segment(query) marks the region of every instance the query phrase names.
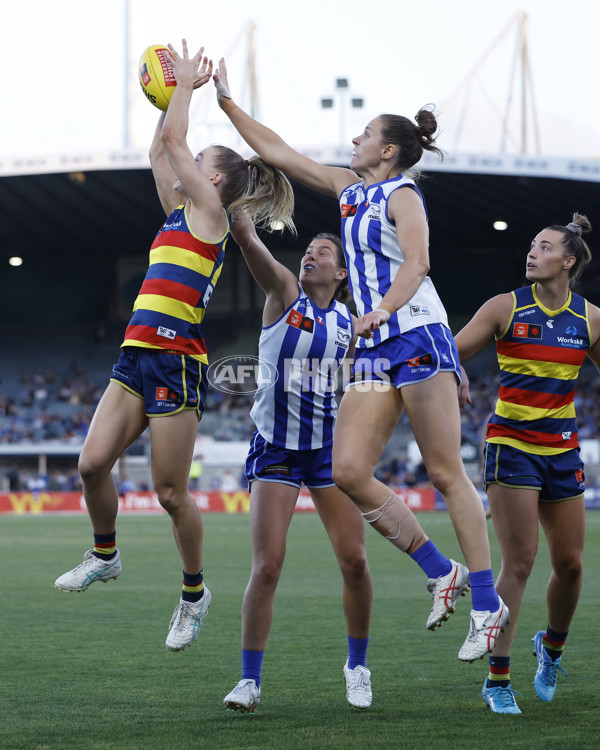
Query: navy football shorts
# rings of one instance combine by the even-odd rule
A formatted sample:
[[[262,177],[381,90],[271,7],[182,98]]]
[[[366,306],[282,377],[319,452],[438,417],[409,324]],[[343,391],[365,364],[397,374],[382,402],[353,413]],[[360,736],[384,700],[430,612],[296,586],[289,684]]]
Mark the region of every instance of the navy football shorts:
[[[504,487],[532,489],[540,491],[539,500],[546,502],[556,502],[579,497],[584,493],[585,487],[584,465],[578,448],[554,455],[541,455],[529,453],[505,444],[486,443],[484,459],[484,487],[494,483]]]
[[[445,371],[453,372],[460,383],[461,376],[458,352],[451,331],[445,326],[439,323],[418,327],[384,341],[374,347],[357,349],[351,377],[346,387],[362,387],[362,384],[385,383],[398,388],[430,379],[438,373]]]
[[[117,383],[144,401],[147,417],[169,416],[184,410],[195,410],[199,420],[204,409],[207,387],[207,366],[195,359],[179,352],[128,346],[122,349],[118,363],[114,365],[110,380]]]
[[[245,476],[250,486],[255,480],[287,484],[300,488],[303,483],[308,488],[323,488],[335,486],[332,477],[332,445],[312,450],[297,450],[282,448],[267,442],[259,432],[255,431],[251,443],[245,466]]]

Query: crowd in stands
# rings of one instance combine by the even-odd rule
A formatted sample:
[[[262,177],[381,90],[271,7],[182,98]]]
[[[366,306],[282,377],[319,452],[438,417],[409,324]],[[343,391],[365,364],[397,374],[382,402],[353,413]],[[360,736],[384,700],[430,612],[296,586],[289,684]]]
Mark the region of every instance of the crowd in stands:
[[[58,378],[53,371],[22,374],[18,388],[7,394],[0,381],[0,444],[28,444],[34,446],[41,443],[61,442],[76,446],[82,445],[96,407],[105,387],[89,377],[83,368],[73,364],[67,377]],[[198,429],[218,441],[227,440],[249,441],[255,427],[249,415],[252,404],[252,394],[220,391],[209,387],[204,417]],[[470,379],[472,403],[462,411],[462,429],[463,441],[479,448],[482,444],[484,427],[497,397],[499,377],[497,367],[493,366]],[[600,379],[595,368],[582,369],[576,392],[576,406],[580,439],[595,438],[600,435]],[[57,470],[42,478],[27,470],[17,471],[14,464],[4,474],[11,488],[34,491],[44,485],[46,490],[81,490],[81,484],[77,470]],[[378,478],[392,486],[416,486],[428,481],[424,465],[407,459],[406,453],[401,452],[390,459],[382,461],[377,471]],[[145,432],[130,450],[132,454],[143,454],[148,444],[148,436]]]
[[[34,374],[24,373],[21,378],[19,391],[11,395],[4,393],[0,382],[0,443],[29,443],[33,444],[49,441],[57,441],[73,444],[81,444],[87,433],[93,413],[103,391],[95,382],[88,379],[85,372],[80,368],[75,368],[73,376],[59,381],[52,370],[46,373],[38,372]]]

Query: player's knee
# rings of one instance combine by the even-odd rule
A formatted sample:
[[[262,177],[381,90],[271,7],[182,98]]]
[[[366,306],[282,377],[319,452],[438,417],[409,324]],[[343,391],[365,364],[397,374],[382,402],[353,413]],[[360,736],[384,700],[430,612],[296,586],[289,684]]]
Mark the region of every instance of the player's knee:
[[[365,472],[359,461],[343,458],[334,461],[332,467],[332,478],[336,485],[344,492],[352,497],[365,479]]]
[[[256,585],[269,588],[276,587],[280,576],[283,565],[283,561],[276,556],[268,556],[263,558],[258,562],[253,565],[252,576]]]
[[[164,482],[159,483],[155,483],[155,489],[159,503],[169,515],[174,515],[188,499],[188,492],[182,492],[174,483]]]
[[[90,483],[96,480],[104,478],[110,473],[111,467],[104,461],[100,457],[96,456],[92,453],[83,451],[80,456],[78,463],[78,468],[81,478],[84,483]]]
[[[536,549],[522,549],[517,553],[511,555],[510,559],[503,564],[503,568],[508,576],[519,581],[524,586],[529,578],[534,564],[536,553]]]
[[[366,552],[363,548],[355,551],[351,554],[344,556],[340,561],[340,568],[343,576],[346,580],[357,581],[361,580],[368,571],[368,566]]]
[[[456,482],[458,478],[456,473],[443,466],[436,466],[434,465],[427,469],[428,476],[432,485],[443,495],[450,494],[454,483]]]
[[[581,578],[583,571],[583,564],[581,555],[577,554],[573,554],[558,561],[554,566],[554,570],[557,576],[563,581],[569,583],[575,583]]]

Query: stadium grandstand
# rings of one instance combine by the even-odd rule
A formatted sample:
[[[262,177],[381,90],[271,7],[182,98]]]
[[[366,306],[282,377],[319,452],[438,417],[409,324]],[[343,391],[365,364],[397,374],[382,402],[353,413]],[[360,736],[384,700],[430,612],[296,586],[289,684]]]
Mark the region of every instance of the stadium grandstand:
[[[112,154],[101,164],[68,159],[15,169],[3,162],[0,180],[0,213],[2,220],[0,295],[2,300],[0,386],[0,480],[3,491],[32,488],[41,476],[47,487],[77,487],[76,459],[94,408],[105,386],[148,261],[146,252],[163,218],[149,167],[141,154]],[[452,330],[456,332],[486,298],[524,283],[524,259],[532,234],[550,223],[565,223],[576,209],[588,214],[594,222],[594,208],[600,204],[600,163],[594,161],[462,154],[446,158],[442,165],[424,160],[421,181],[430,214],[432,271],[431,276],[449,312]],[[206,334],[211,361],[226,355],[255,355],[263,300],[239,253],[232,246],[207,317]],[[219,453],[225,464],[203,473],[202,484],[218,486],[218,475],[226,465],[240,474],[240,446],[252,432],[249,395],[225,394],[211,388],[207,412],[198,431],[204,439],[233,443],[231,462],[226,448]],[[337,204],[294,183],[298,238],[275,232],[264,239],[282,262],[294,270],[309,239],[319,231],[338,231]],[[478,476],[478,442],[483,422],[493,405],[495,370],[491,356],[481,356],[471,368],[476,404],[464,413],[465,458],[474,476]],[[592,373],[583,373],[578,411],[583,439],[594,441],[600,431],[599,388]],[[414,482],[409,457],[410,427],[402,421],[386,455],[383,470],[397,481]],[[144,437],[126,455],[127,469],[119,467],[118,476],[127,474],[137,487],[148,488],[150,481]],[[600,246],[592,233],[590,243],[594,258],[577,290],[595,304],[600,304]],[[309,154],[326,163],[345,164],[348,155],[337,149]],[[20,254],[27,256],[23,266],[9,266],[10,258]],[[36,220],[31,222],[30,203],[37,205]],[[506,223],[504,231],[493,228],[498,221]],[[590,458],[597,452],[588,446]]]
[[[95,407],[105,387],[146,268],[148,249],[164,218],[156,193],[146,150],[126,147],[108,152],[0,160],[0,297],[2,309],[0,320],[0,492],[78,489],[77,458]],[[456,332],[488,297],[524,284],[525,256],[533,234],[551,223],[565,224],[576,210],[600,226],[595,210],[600,204],[600,159],[533,156],[525,145],[515,153],[450,152],[441,163],[427,153],[420,164],[420,181],[430,215],[431,277],[449,313],[452,331]],[[205,330],[210,359],[256,355],[263,298],[232,240],[217,290],[211,300]],[[200,489],[218,488],[227,470],[239,480],[247,443],[254,427],[249,418],[251,394],[227,393],[211,388],[198,435],[198,455],[205,467],[195,486]],[[339,231],[339,212],[336,202],[295,183],[297,237],[277,231],[263,237],[280,262],[296,271],[300,257],[314,233]],[[493,348],[489,348],[469,366],[475,403],[463,412],[464,460],[473,479],[478,482],[481,428],[493,406],[497,382]],[[577,413],[591,488],[600,474],[600,386],[594,368],[584,368],[579,386]],[[403,418],[381,462],[381,476],[392,484],[410,486],[428,481],[414,448],[410,426]],[[151,486],[147,439],[144,434],[115,466],[115,477],[124,487],[147,491]],[[594,257],[576,291],[600,306],[600,233],[594,232],[588,241]],[[325,147],[303,151],[320,163],[347,166],[351,148]]]

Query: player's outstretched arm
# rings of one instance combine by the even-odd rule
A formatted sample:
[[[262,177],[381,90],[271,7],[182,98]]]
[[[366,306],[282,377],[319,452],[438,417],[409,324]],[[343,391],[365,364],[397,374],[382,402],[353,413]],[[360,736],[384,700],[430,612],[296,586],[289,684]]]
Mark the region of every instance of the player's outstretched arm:
[[[298,181],[319,192],[337,198],[344,188],[359,179],[355,173],[348,169],[324,166],[296,151],[273,131],[251,117],[234,102],[229,89],[225,60],[221,58],[213,77],[215,84],[219,106],[224,111],[247,144],[266,162],[279,169]]]
[[[164,210],[167,216],[181,203],[181,198],[174,189],[173,186],[177,178],[168,158],[162,142],[161,135],[163,125],[166,113],[162,112],[159,118],[149,153],[152,170],[159,199]]]
[[[181,55],[169,44],[174,74],[177,82],[168,107],[161,133],[161,139],[171,166],[177,177],[185,194],[191,202],[190,215],[194,231],[206,239],[213,240],[222,236],[227,228],[227,222],[218,191],[213,183],[200,169],[187,143],[187,134],[189,123],[189,108],[193,91],[211,79],[212,75],[212,61],[203,55],[203,46],[193,57],[189,56],[186,39],[182,43],[183,50]]]
[[[234,215],[231,227],[232,237],[240,248],[250,271],[267,296],[267,302],[265,307],[273,319],[278,318],[290,304],[292,304],[298,295],[298,282],[296,276],[287,268],[273,257],[270,251],[258,236],[254,225],[246,211],[239,211]]]

